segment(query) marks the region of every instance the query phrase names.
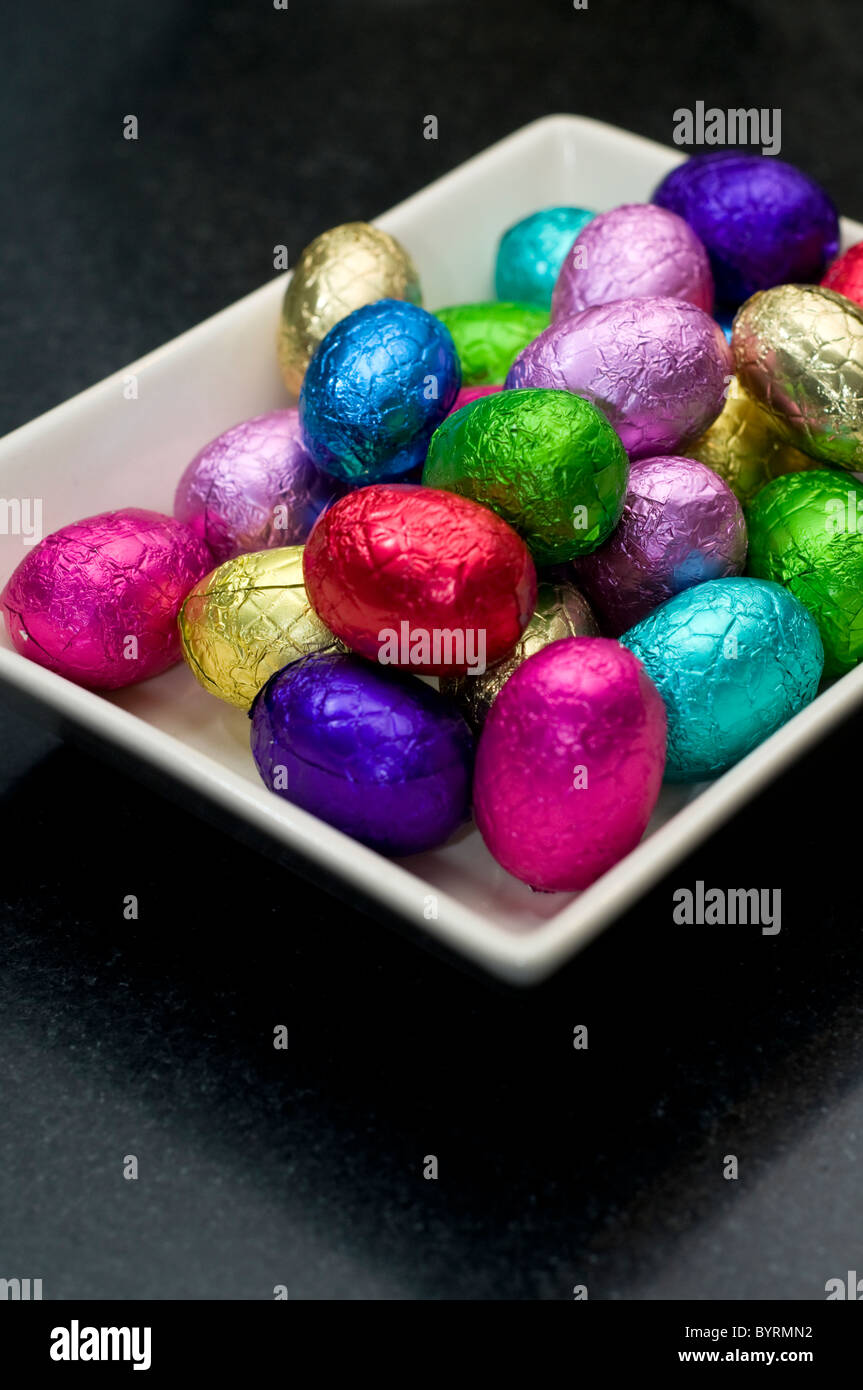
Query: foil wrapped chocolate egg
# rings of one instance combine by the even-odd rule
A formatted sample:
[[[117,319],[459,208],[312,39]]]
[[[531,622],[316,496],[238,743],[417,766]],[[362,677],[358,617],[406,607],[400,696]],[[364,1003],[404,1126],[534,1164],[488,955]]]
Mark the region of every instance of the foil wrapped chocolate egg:
[[[263,549],[303,543],[319,513],[345,491],[345,486],[317,468],[302,444],[298,411],[294,408],[273,411],[235,425],[205,446],[192,460],[182,476],[175,495],[174,514],[205,540],[217,564],[238,555]]]
[[[851,471],[863,469],[863,309],[833,291],[816,286],[788,284],[756,294],[742,307],[735,318],[732,342],[736,371],[743,388],[768,412],[777,431],[791,444],[815,458]]]
[[[552,297],[552,323],[585,308],[624,298],[641,297],[670,297],[689,301],[710,314],[713,309],[713,281],[706,249],[686,221],[675,213],[654,205],[633,203],[620,206],[593,219],[582,229],[564,260]]]
[[[337,478],[354,484],[398,477],[423,464],[432,432],[453,406],[460,384],[459,364],[450,335],[438,319],[417,306],[387,298],[357,310],[333,327],[310,363],[302,389],[299,406],[303,444],[317,466]]]
[[[278,346],[279,364],[289,392],[298,397],[310,359],[332,327],[354,310],[383,298],[403,300],[419,305],[423,304],[417,270],[407,251],[397,240],[375,226],[362,222],[351,222],[330,229],[313,240],[302,253],[286,289],[281,312]]]
[[[585,598],[571,582],[550,579],[539,583],[535,613],[510,656],[492,667],[482,675],[472,674],[463,677],[441,678],[440,692],[454,699],[470,726],[478,731],[482,728],[492,704],[509,678],[527,658],[553,642],[569,637],[600,635],[597,623]]]
[[[503,301],[491,301],[452,306],[436,310],[435,314],[450,332],[460,361],[463,386],[502,384],[510,367],[521,350],[548,326],[549,312],[527,303]]]
[[[318,616],[352,650],[370,659],[426,675],[479,674],[513,650],[536,607],[536,573],[527,548],[517,533],[492,511],[454,493],[417,485],[378,484],[357,490],[339,501],[316,522],[304,552],[304,572],[307,591]]]
[[[729,485],[741,503],[746,506],[766,483],[783,474],[817,468],[818,462],[794,447],[779,435],[770,417],[741,386],[736,377],[730,381],[724,407],[720,415],[699,438],[687,444],[687,455],[707,465]]]
[[[183,656],[200,684],[219,699],[246,710],[269,676],[303,655],[342,647],[311,607],[304,587],[302,567],[303,546],[292,546],[243,555],[223,563],[195,585],[185,599],[178,617]]]
[[[533,304],[547,311],[551,308],[552,294],[561,266],[575,238],[594,216],[592,212],[579,207],[559,206],[538,211],[520,220],[504,232],[498,245],[495,269],[495,293],[499,300]]]
[[[745,565],[747,544],[743,510],[728,485],[707,466],[684,456],[637,460],[632,466],[622,515],[614,532],[602,547],[574,562],[577,582],[581,585],[606,635],[618,636],[659,605],[685,589],[708,580],[741,574]]]
[[[665,712],[662,700],[640,663],[618,643],[605,638],[577,637],[554,642],[525,660],[506,682],[493,704],[479,740],[474,781],[474,808],[477,825],[492,855],[506,870],[537,889],[548,891],[583,890],[633,848],[641,838],[657,800],[662,779],[665,751]]]
[[[518,356],[507,377],[506,388],[531,387],[566,389],[593,402],[605,414],[620,437],[631,459],[675,453],[687,440],[701,434],[720,413],[732,366],[731,351],[718,324],[700,308],[677,298],[627,298],[608,304],[589,308],[551,325]]]
[[[443,488],[482,503],[502,516],[526,541],[537,565],[553,565],[594,549],[609,536],[621,514],[629,469],[628,459],[620,439],[602,412],[588,401],[567,391],[540,389],[507,390],[477,401],[445,420],[431,439],[422,479],[430,487]]]
[[[503,389],[500,385],[488,385],[477,387],[464,387],[459,390],[454,403],[449,413],[452,414],[466,405],[485,396],[497,393]]]
[[[388,855],[410,855],[442,845],[469,817],[474,738],[455,706],[414,677],[378,667],[348,653],[304,656],[270,678],[257,697],[251,711],[251,748],[261,777],[273,791],[345,833]]]
[[[621,637],[621,643],[638,657],[664,699],[668,718],[667,780],[677,782],[701,781],[717,776],[738,762],[814,698],[822,673],[824,654],[817,627],[804,605],[780,585],[749,577],[720,579],[686,590],[653,612]]]
[[[780,477],[763,488],[747,510],[749,541],[749,570],[753,575],[781,583],[806,606],[818,625],[825,650],[825,675],[832,679],[855,667],[863,657],[863,485],[856,478],[826,469]]]
[[[821,281],[822,286],[842,295],[863,308],[863,242],[859,242],[849,248],[831,264]]]
[[[129,508],[93,516],[63,527],[37,543],[13,572],[0,598],[10,638],[17,652],[77,684],[96,690],[117,689],[162,673],[181,659],[177,614],[187,592],[213,564],[205,543],[186,525],[172,517],[144,509]]]
[[[728,150],[695,155],[671,171],[656,189],[652,201],[684,217],[705,246],[710,257],[718,302],[734,307],[756,292],[789,281],[818,281],[839,247],[838,211],[825,191],[802,171],[775,158]]]

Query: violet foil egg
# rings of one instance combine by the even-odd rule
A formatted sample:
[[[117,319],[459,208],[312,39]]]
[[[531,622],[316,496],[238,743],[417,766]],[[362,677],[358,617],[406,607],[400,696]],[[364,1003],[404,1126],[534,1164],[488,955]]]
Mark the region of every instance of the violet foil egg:
[[[345,486],[318,469],[302,444],[298,409],[291,408],[273,411],[239,423],[208,443],[189,464],[180,480],[174,500],[174,514],[206,541],[217,563],[260,550],[303,543],[321,511],[345,492]]]
[[[191,529],[175,518],[148,510],[130,508],[97,515],[63,527],[36,544],[9,579],[0,598],[10,638],[17,651],[71,681],[91,689],[117,689],[162,673],[181,658],[177,616],[185,595],[213,565],[208,547]]]
[[[662,605],[624,634],[620,641],[641,661],[665,701],[668,719],[667,780],[688,783],[711,778],[730,768],[814,698],[823,670],[824,651],[816,623],[801,601],[778,584],[747,577],[731,577],[693,587]]]
[[[423,464],[430,437],[441,420],[449,413],[461,384],[461,372],[453,340],[441,320],[412,303],[385,298],[352,312],[331,329],[311,360],[305,376],[299,405],[303,444],[318,466],[343,482],[357,484],[399,478]]]
[[[382,668],[350,654],[329,653],[304,656],[272,676],[257,696],[250,712],[252,752],[260,774],[270,789],[345,833],[388,855],[410,855],[442,845],[469,816],[474,738],[454,704],[412,676]]]
[[[671,297],[687,300],[709,313],[713,310],[713,280],[706,249],[686,221],[675,213],[651,204],[631,203],[598,215],[582,229],[564,260],[552,295],[552,322],[591,306],[631,297]]]
[[[576,578],[607,636],[618,636],[676,593],[707,580],[741,574],[745,565],[747,544],[743,510],[731,489],[711,468],[690,458],[673,456],[639,460],[632,465],[622,517],[608,541],[599,549],[574,561]]]
[[[711,262],[718,302],[735,307],[757,291],[790,281],[818,281],[839,247],[838,213],[831,199],[817,183],[799,169],[775,158],[730,150],[695,155],[669,173],[654,192],[653,202],[683,217],[705,245]]]
[[[523,662],[502,688],[490,710],[479,741],[474,784],[474,807],[477,824],[492,855],[505,869],[538,890],[576,891],[587,887],[639,843],[660,791],[665,757],[666,717],[662,699],[640,663],[616,642],[604,638],[576,637],[553,642]]]
[[[723,406],[725,390],[733,372],[731,350],[718,323],[698,307],[681,299],[646,297],[624,299],[587,309],[554,323],[522,351],[509,372],[505,387],[542,387],[565,389],[586,398],[602,410],[619,435],[631,459],[676,453],[687,440],[698,436],[717,418]]]

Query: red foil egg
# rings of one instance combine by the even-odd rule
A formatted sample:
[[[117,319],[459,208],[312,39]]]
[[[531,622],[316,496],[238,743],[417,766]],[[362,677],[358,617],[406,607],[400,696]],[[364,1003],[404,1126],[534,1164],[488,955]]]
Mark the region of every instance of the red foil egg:
[[[822,286],[842,295],[863,307],[863,242],[859,242],[849,248],[832,263],[821,281]]]
[[[524,542],[508,524],[488,509],[457,494],[417,485],[387,483],[368,486],[348,494],[318,519],[304,550],[304,575],[308,597],[322,621],[350,648],[369,659],[426,675],[479,675],[513,649],[534,612],[537,590],[535,567]]]

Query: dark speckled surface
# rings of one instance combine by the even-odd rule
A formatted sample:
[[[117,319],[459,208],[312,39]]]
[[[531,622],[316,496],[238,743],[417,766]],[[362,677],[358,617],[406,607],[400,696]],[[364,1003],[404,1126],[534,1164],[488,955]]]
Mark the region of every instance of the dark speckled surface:
[[[579,1282],[596,1298],[823,1298],[825,1280],[863,1267],[863,1005],[855,802],[863,719],[848,724],[701,850],[552,983],[522,995],[464,975],[130,780],[4,709],[1,722],[3,830],[0,1007],[0,1277],[42,1277],[45,1298],[268,1298],[284,1282],[293,1298],[567,1298]],[[579,14],[564,0],[466,5],[289,0],[289,8],[157,0],[139,7],[48,3],[5,16],[0,95],[2,218],[0,427],[11,429],[269,279],[275,242],[298,248],[325,226],[381,210],[525,121],[553,110],[576,110],[667,141],[678,105],[782,106],[784,154],[824,181],[846,213],[863,217],[859,164],[861,49],[845,37],[850,7],[839,3],[641,4],[594,0]],[[695,882],[782,888],[782,932],[773,938],[742,928],[684,930],[671,925],[672,892]],[[138,113],[143,137],[133,149],[117,135],[124,113]],[[417,138],[426,113],[439,114],[440,141]],[[273,1052],[272,1028],[289,1026],[289,1051]],[[573,1026],[589,1025],[588,1052],[572,1049]],[[171,861],[178,847],[194,874],[179,882]],[[439,1181],[422,1179],[422,1158],[439,1156]],[[139,1181],[122,1180],[125,1154],[138,1155]],[[123,898],[138,895],[140,920],[124,921]],[[726,1154],[739,1157],[738,1181],[721,1176]]]

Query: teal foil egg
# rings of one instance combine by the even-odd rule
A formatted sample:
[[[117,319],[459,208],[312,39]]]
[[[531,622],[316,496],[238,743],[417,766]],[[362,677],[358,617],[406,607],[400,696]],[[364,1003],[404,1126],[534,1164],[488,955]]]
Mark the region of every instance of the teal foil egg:
[[[770,581],[742,577],[715,580],[690,588],[656,609],[619,639],[642,663],[665,701],[668,723],[666,781],[689,782],[712,778],[730,768],[814,698],[823,671],[824,653],[818,630],[807,609],[784,588]]]
[[[524,218],[506,230],[499,241],[495,271],[495,292],[498,299],[519,301],[550,309],[553,289],[563,262],[575,239],[595,214],[583,208],[563,206],[540,210]]]

